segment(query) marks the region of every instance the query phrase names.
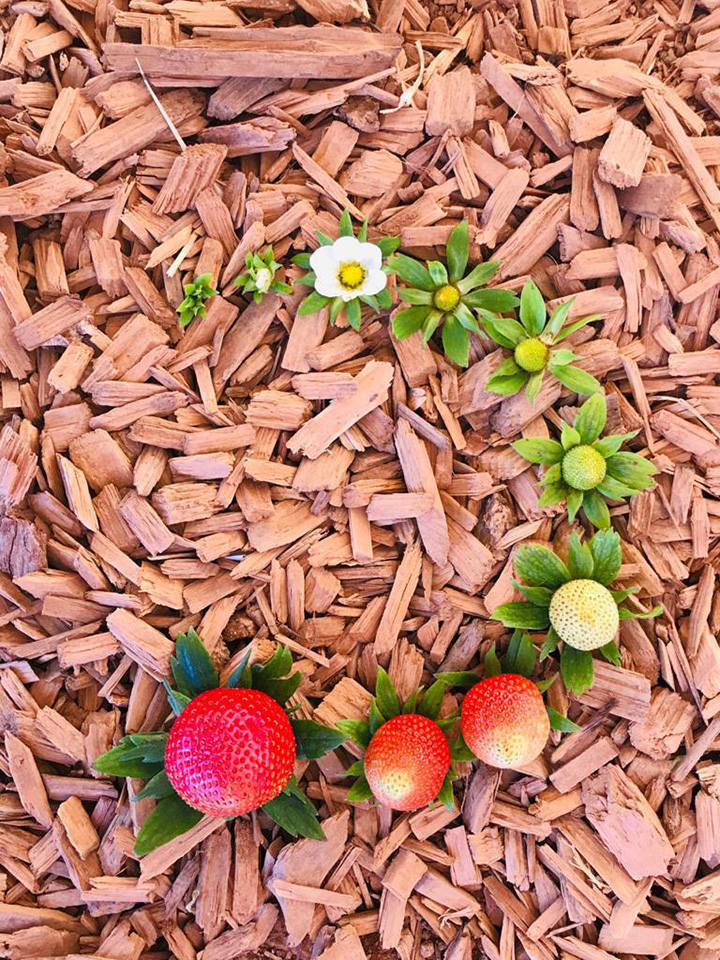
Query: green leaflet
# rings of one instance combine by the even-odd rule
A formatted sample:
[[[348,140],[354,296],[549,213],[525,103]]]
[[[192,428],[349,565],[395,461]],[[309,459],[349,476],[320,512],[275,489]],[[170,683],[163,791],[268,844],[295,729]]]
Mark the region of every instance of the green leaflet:
[[[594,665],[593,658],[590,652],[577,650],[564,643],[560,656],[560,663],[561,673],[566,689],[578,697],[592,686],[594,677]]]

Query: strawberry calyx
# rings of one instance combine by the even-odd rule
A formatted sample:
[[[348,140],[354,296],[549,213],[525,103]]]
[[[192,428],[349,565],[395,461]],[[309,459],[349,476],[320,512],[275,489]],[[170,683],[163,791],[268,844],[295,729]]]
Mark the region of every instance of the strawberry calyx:
[[[570,537],[567,564],[552,550],[539,544],[520,547],[514,558],[515,573],[523,582],[513,579],[513,585],[527,599],[498,605],[492,612],[492,618],[511,628],[547,631],[540,655],[542,661],[559,648],[560,671],[567,691],[579,696],[592,686],[594,678],[593,650],[597,650],[606,660],[618,666],[620,653],[615,637],[607,634],[607,604],[613,602],[617,609],[616,627],[624,619],[653,618],[664,611],[659,604],[647,610],[639,606],[627,607],[623,604],[639,588],[610,589],[621,569],[622,553],[619,535],[613,529],[601,529],[586,543],[582,543],[576,532]]]
[[[174,655],[171,659],[172,687],[167,680],[163,681],[169,705],[177,718],[196,697],[219,688],[256,690],[271,698],[287,713],[295,740],[297,759],[316,759],[343,743],[346,736],[337,730],[295,715],[296,708],[288,708],[287,703],[303,680],[300,671],[292,672],[293,664],[291,653],[286,646],[278,645],[272,657],[265,663],[250,663],[252,648],[248,649],[237,667],[223,684],[207,648],[193,628],[177,636]],[[135,853],[142,856],[190,829],[203,818],[203,813],[184,801],[172,785],[165,770],[165,754],[169,734],[165,731],[126,734],[119,744],[96,759],[94,766],[100,774],[146,780],[145,787],[132,798],[134,802],[144,799],[158,800],[157,805],[145,821],[136,838]],[[262,811],[290,835],[324,839],[315,808],[299,788],[294,776],[282,791],[262,806]]]
[[[440,802],[450,810],[454,809],[453,781],[459,777],[456,763],[476,759],[464,742],[460,733],[454,733],[459,717],[459,710],[441,717],[440,713],[443,697],[450,686],[467,685],[478,681],[478,676],[470,672],[459,672],[438,674],[434,682],[426,689],[420,688],[402,702],[387,672],[380,666],[377,673],[375,695],[372,699],[367,720],[342,720],[337,722],[337,728],[366,753],[375,734],[390,721],[402,716],[418,715],[431,721],[438,727],[448,744],[451,760],[449,769],[437,793],[430,803]],[[355,778],[346,799],[351,802],[360,802],[375,797],[366,775],[364,757],[354,762],[345,772],[345,776]]]

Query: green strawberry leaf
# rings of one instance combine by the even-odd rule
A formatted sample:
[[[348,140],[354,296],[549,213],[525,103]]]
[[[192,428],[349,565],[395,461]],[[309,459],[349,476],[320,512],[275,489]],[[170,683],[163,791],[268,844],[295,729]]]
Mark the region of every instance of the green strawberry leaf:
[[[350,788],[346,798],[348,802],[362,802],[374,796],[366,777],[362,774],[357,780],[354,785]]]
[[[178,690],[183,694],[191,698],[209,690],[217,688],[219,683],[218,672],[203,642],[194,629],[190,628],[186,633],[182,633],[177,636],[175,647],[175,654],[171,659],[171,668]]]
[[[591,444],[599,438],[606,425],[607,419],[607,407],[605,393],[600,390],[587,400],[581,406],[575,419],[574,426],[579,433],[582,444]]]
[[[551,729],[563,732],[575,732],[581,729],[578,725],[552,708],[546,706],[546,710],[550,723]]]
[[[607,586],[615,580],[619,572],[622,562],[622,553],[619,535],[610,528],[596,532],[590,541],[589,545],[594,561],[593,579],[605,586]]]
[[[388,720],[398,716],[401,712],[400,705],[397,693],[388,674],[382,666],[379,666],[376,679],[375,698],[380,711],[384,718]]]
[[[496,606],[491,615],[492,619],[498,620],[508,627],[526,629],[546,629],[549,625],[548,608],[536,606],[528,602],[511,602]]]
[[[287,833],[294,837],[300,836],[320,840],[326,839],[324,833],[317,819],[317,813],[312,803],[302,793],[297,786],[293,777],[288,785],[282,793],[262,806],[262,810]]]
[[[615,641],[612,641],[600,648],[601,655],[609,662],[617,666],[621,666],[620,651]]]
[[[514,556],[514,569],[517,576],[529,584],[556,588],[571,579],[570,573],[561,559],[548,547],[537,545],[527,545],[519,548]]]
[[[597,391],[603,390],[601,385],[597,379],[581,368],[571,365],[553,367],[552,371],[557,380],[569,389],[578,394],[583,395],[593,394]]]
[[[444,805],[450,811],[454,810],[455,802],[454,793],[452,783],[452,779],[448,773],[445,778],[438,794],[436,800]]]
[[[495,643],[492,643],[484,657],[484,675],[486,678],[496,676],[502,673],[502,665],[497,655]]]
[[[530,679],[535,671],[537,664],[537,655],[530,636],[526,632],[515,630],[512,636],[504,660],[504,668],[506,672],[518,674]]]
[[[429,313],[429,308],[425,306],[413,306],[406,309],[401,310],[394,315],[392,323],[393,333],[398,340],[404,340],[415,333],[422,328],[423,324]]]
[[[158,799],[162,799],[176,793],[170,782],[164,769],[150,779],[146,784],[142,791],[133,797],[133,803],[147,798]]]
[[[167,680],[163,680],[163,686],[165,690],[168,703],[175,715],[179,716],[185,708],[190,702],[191,698],[173,689],[170,685]]]
[[[543,332],[547,316],[545,303],[542,294],[532,279],[525,284],[521,293],[520,304],[520,321],[531,336],[537,336]]]
[[[137,836],[134,849],[136,855],[143,856],[189,830],[202,819],[203,814],[186,804],[177,794],[173,794],[162,799],[145,821]]]
[[[560,637],[551,625],[547,633],[546,639],[541,648],[539,659],[542,662],[556,650],[560,642]]]
[[[551,439],[539,438],[523,438],[510,444],[523,458],[532,463],[545,464],[554,464],[560,462],[563,456],[563,449],[560,443]]]
[[[595,490],[585,491],[582,504],[582,508],[588,521],[599,530],[610,528],[611,520],[608,507],[602,496]]]
[[[229,688],[241,688],[248,689],[252,687],[252,673],[248,665],[252,652],[252,646],[248,646],[239,665],[233,671],[224,685]]]
[[[564,684],[569,693],[579,696],[592,687],[594,676],[594,662],[591,653],[587,651],[579,651],[564,643],[560,656],[560,668]]]
[[[442,331],[442,341],[445,354],[448,359],[462,367],[467,367],[469,360],[469,337],[466,330],[455,316],[448,316],[443,324]]]
[[[369,744],[371,737],[368,722],[351,719],[342,719],[336,722],[337,729],[361,748],[366,749]]]
[[[398,275],[403,281],[413,287],[433,293],[436,287],[427,268],[417,260],[403,254],[395,254],[387,258],[387,265],[391,273]]]
[[[469,255],[469,231],[467,221],[463,220],[452,229],[446,245],[446,258],[448,266],[449,278],[452,283],[457,283],[463,276],[467,267]]]
[[[590,548],[585,544],[581,543],[577,533],[573,532],[571,536],[568,554],[568,568],[573,579],[591,579],[594,567],[594,561]]]
[[[345,741],[346,736],[339,731],[311,720],[291,716],[290,721],[295,736],[298,759],[315,759],[321,757],[335,749]]]

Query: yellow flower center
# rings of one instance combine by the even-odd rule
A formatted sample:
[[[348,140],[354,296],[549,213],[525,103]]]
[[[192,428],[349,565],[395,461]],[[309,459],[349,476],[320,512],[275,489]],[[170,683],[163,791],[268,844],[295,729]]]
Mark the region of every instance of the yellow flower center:
[[[514,358],[519,367],[525,371],[531,373],[536,373],[544,369],[548,359],[549,352],[548,348],[542,341],[537,338],[529,338],[518,344],[514,352]]]
[[[454,309],[458,304],[460,300],[460,293],[455,286],[447,284],[436,290],[433,297],[433,301],[436,308],[444,312],[448,312]]]
[[[338,272],[338,280],[341,286],[347,290],[354,290],[361,286],[365,280],[366,276],[366,271],[360,263],[356,262],[348,262],[341,265]]]

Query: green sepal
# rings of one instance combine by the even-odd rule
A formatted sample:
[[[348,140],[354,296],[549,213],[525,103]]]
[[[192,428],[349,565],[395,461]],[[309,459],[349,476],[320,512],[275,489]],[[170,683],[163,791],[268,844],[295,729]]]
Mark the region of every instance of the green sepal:
[[[353,226],[350,214],[348,210],[344,210],[339,219],[338,229],[339,233],[339,237],[348,236],[354,236]]]
[[[178,691],[191,698],[209,690],[217,688],[219,683],[218,672],[203,642],[193,627],[186,632],[179,634],[176,639],[175,653],[171,660],[171,669]]]
[[[576,360],[583,359],[580,356],[575,354],[569,349],[560,348],[551,352],[548,364],[552,370],[556,366],[565,366]]]
[[[446,245],[446,257],[450,282],[457,283],[463,276],[467,267],[469,255],[469,230],[467,221],[463,220],[452,229]]]
[[[519,300],[512,291],[499,288],[486,288],[472,291],[463,296],[462,300],[469,308],[480,309],[498,313],[504,313],[514,309],[519,304]],[[521,329],[522,333],[522,338],[526,338],[526,332],[516,320],[509,321]],[[504,325],[505,318],[498,318]]]
[[[469,688],[478,682],[481,678],[478,674],[473,671],[449,671],[447,672],[439,673],[435,675],[436,679],[441,681],[447,686],[457,686],[465,688]]]
[[[546,705],[546,711],[550,722],[550,726],[552,730],[569,733],[579,731],[581,728],[575,723],[557,711]]]
[[[155,734],[129,735],[123,738],[119,744],[97,758],[93,765],[98,772],[112,776],[129,777],[137,779],[152,779],[163,767],[165,746],[167,741],[167,734],[162,731]]]
[[[561,444],[554,440],[542,438],[522,438],[510,444],[523,458],[532,463],[550,465],[560,462],[563,456],[563,449]]]
[[[561,641],[560,637],[551,625],[547,632],[546,639],[543,644],[540,651],[539,658],[540,662],[544,661],[549,656],[557,649]]]
[[[581,441],[580,435],[576,429],[563,421],[561,432],[561,445],[566,452],[572,449],[576,446],[580,445]]]
[[[375,692],[376,701],[380,711],[384,718],[388,720],[398,716],[401,712],[399,699],[394,686],[389,676],[383,667],[379,665],[377,673]]]
[[[483,286],[489,282],[500,267],[500,263],[495,261],[489,261],[475,266],[471,272],[456,284],[460,293],[464,296],[478,287]]]
[[[392,295],[389,289],[385,287],[374,296],[381,310],[389,310],[393,305]]]
[[[440,287],[448,284],[448,274],[445,265],[440,261],[429,261],[427,264],[427,268],[432,280],[436,287]]]
[[[618,481],[607,473],[602,482],[595,488],[599,494],[610,500],[616,501],[620,501],[627,497],[633,496],[639,492],[639,490]]]
[[[529,375],[526,387],[526,395],[532,404],[539,394],[545,375],[545,370],[540,371]]]
[[[599,530],[610,529],[611,520],[608,507],[602,496],[595,490],[585,491],[582,507],[586,517],[591,524]]]
[[[590,652],[577,650],[565,643],[560,655],[560,668],[564,684],[569,693],[579,696],[592,687],[594,678],[594,661]]]
[[[357,297],[346,302],[346,311],[349,323],[352,329],[357,331],[360,329],[362,322],[362,315],[360,302]]]
[[[345,735],[339,731],[311,720],[297,717],[290,717],[290,721],[296,741],[296,754],[299,759],[316,759],[325,755],[340,746],[346,739]]]
[[[436,679],[423,694],[418,703],[417,709],[417,713],[430,719],[436,721],[438,717],[444,695],[449,685],[442,679]]]
[[[546,629],[549,625],[548,609],[544,607],[539,607],[527,602],[512,602],[498,605],[492,612],[492,619],[498,620],[508,627],[524,629],[536,629],[541,630]]]
[[[287,833],[294,837],[300,836],[324,841],[325,835],[317,819],[317,813],[312,803],[299,789],[293,776],[282,793],[262,806],[262,810]]]
[[[343,776],[346,777],[356,777],[364,775],[364,761],[361,759],[356,761],[349,767],[345,770]]]
[[[619,607],[618,612],[621,620],[630,619],[649,619],[654,618],[662,614],[664,609],[662,604],[658,604],[648,611],[635,611],[623,607]]]
[[[513,395],[519,392],[527,382],[528,378],[528,374],[524,371],[520,371],[509,376],[498,376],[494,374],[490,377],[484,389],[502,396],[508,396]]]
[[[336,728],[359,747],[366,749],[371,739],[371,733],[367,722],[351,719],[342,719],[336,722]]]
[[[578,433],[582,443],[588,445],[594,443],[601,435],[606,425],[607,419],[607,406],[604,392],[599,391],[582,404],[575,419],[574,426]]]
[[[315,291],[313,291],[299,304],[296,316],[303,316],[317,313],[330,303],[330,298],[323,296]]]
[[[329,320],[330,324],[334,325],[338,317],[345,307],[345,301],[339,296],[332,299],[330,307]]]
[[[524,286],[521,292],[520,303],[520,321],[531,336],[539,336],[543,331],[547,316],[545,304],[542,294],[531,278]]]
[[[349,791],[346,798],[348,802],[361,802],[369,799],[374,796],[371,788],[365,776],[361,775],[356,781]]]
[[[557,344],[565,339],[573,333],[590,323],[602,318],[600,314],[596,314],[581,318],[569,324],[562,329],[559,334],[555,336],[554,341]]]
[[[494,642],[489,648],[484,658],[484,674],[486,678],[497,676],[502,672],[502,665],[496,651],[496,646]]]
[[[611,641],[599,649],[600,654],[609,662],[616,666],[621,666],[620,651],[615,641]]]
[[[547,587],[527,585],[513,579],[511,584],[519,591],[533,604],[539,606],[549,606],[551,600],[554,593],[554,591]]]
[[[601,454],[606,460],[614,454],[619,452],[623,443],[634,438],[639,431],[632,431],[627,433],[607,436],[595,441],[592,445],[595,450]]]
[[[566,493],[566,497],[568,516],[568,520],[570,523],[574,522],[576,516],[584,501],[584,495],[582,491],[572,489],[568,489]]]
[[[321,246],[331,246],[335,242],[333,238],[323,233],[322,231],[316,230],[315,235],[317,239]]]
[[[458,734],[454,739],[450,741],[450,747],[451,757],[453,761],[462,762],[471,762],[477,759],[475,755],[466,744],[461,734]]]
[[[586,371],[573,365],[566,365],[552,368],[552,372],[558,381],[574,392],[581,395],[587,395],[592,394],[603,389],[597,379]]]
[[[552,342],[560,332],[567,319],[570,309],[575,298],[571,297],[554,309],[545,327],[544,334],[550,337]]]
[[[401,246],[401,238],[398,236],[391,236],[387,237],[383,237],[374,242],[380,249],[384,257],[388,257],[396,251]]]
[[[474,315],[461,300],[456,307],[453,314],[465,329],[476,334],[481,334],[482,331]]]
[[[144,822],[137,836],[134,849],[136,855],[143,856],[191,829],[203,818],[203,814],[191,807],[175,793],[162,799]]]
[[[375,734],[380,727],[385,723],[387,718],[385,718],[377,703],[377,701],[373,696],[370,705],[368,724],[371,737]]]
[[[505,672],[518,674],[527,678],[531,678],[537,667],[537,655],[530,636],[525,631],[515,630],[512,636],[503,661]]]
[[[363,243],[367,242],[369,225],[366,217],[362,223],[357,235],[358,240]]]
[[[512,349],[527,338],[526,331],[514,320],[508,322],[508,318],[501,318],[493,315],[481,314],[480,321],[487,335],[502,347]],[[475,295],[470,295],[464,299],[467,306],[477,309],[477,305],[470,299]],[[522,331],[521,335],[516,328]]]
[[[606,587],[617,578],[622,562],[622,553],[619,535],[613,530],[609,528],[595,533],[590,541],[589,546],[594,560],[593,579]]]
[[[611,590],[610,592],[617,605],[620,605],[630,596],[639,592],[640,587],[630,587],[620,590]]]
[[[447,774],[439,791],[436,798],[436,801],[441,803],[450,811],[454,810],[454,794],[451,775]]]
[[[403,254],[395,254],[387,258],[387,265],[390,271],[398,276],[406,283],[413,287],[428,291],[434,292],[436,287],[426,266],[415,259]]]
[[[462,367],[467,367],[469,360],[469,336],[467,331],[456,317],[450,316],[445,319],[442,330],[442,341],[445,354],[448,359]]]
[[[170,685],[167,680],[163,680],[163,686],[165,690],[168,703],[175,715],[179,716],[185,708],[190,702],[191,698],[173,689]]]
[[[429,307],[433,302],[433,296],[431,292],[413,287],[402,287],[398,289],[398,294],[401,300],[412,305],[421,305]]]
[[[542,508],[552,506],[565,501],[567,496],[568,490],[562,485],[554,483],[548,483],[548,484],[538,500],[538,507]]]
[[[252,653],[251,645],[245,652],[239,665],[233,671],[225,683],[225,687],[232,688],[250,688],[252,685],[252,675],[249,663]]]
[[[137,802],[144,799],[163,799],[172,795],[175,791],[170,782],[164,769],[162,769],[149,780],[141,791],[132,798],[133,802]]]
[[[310,260],[311,254],[308,252],[302,252],[292,257],[292,263],[298,266],[303,269],[308,270],[310,269]]]
[[[594,563],[591,551],[587,544],[582,544],[576,532],[573,532],[570,539],[567,565],[573,579],[591,579],[593,573]]]
[[[566,566],[556,553],[547,547],[536,545],[528,545],[519,548],[515,554],[514,563],[514,568],[516,575],[529,584],[557,588],[572,578]]]
[[[433,308],[429,310],[422,327],[423,335],[422,339],[424,344],[427,344],[435,332],[444,316],[444,312]]]

